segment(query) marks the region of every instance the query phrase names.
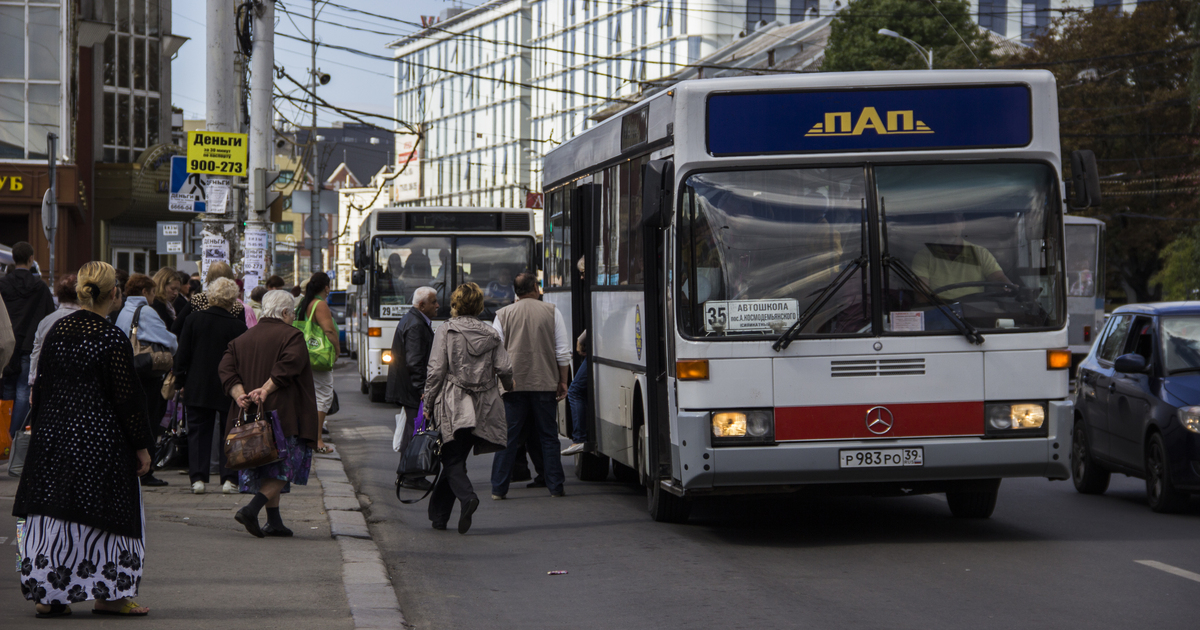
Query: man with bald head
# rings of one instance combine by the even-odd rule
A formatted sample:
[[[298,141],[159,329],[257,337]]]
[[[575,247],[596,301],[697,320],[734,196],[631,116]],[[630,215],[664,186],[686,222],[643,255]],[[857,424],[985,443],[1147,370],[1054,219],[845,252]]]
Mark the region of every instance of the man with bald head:
[[[400,452],[404,452],[413,434],[414,423],[423,394],[433,339],[431,317],[436,316],[439,306],[436,291],[427,285],[415,289],[412,299],[413,305],[398,324],[393,338],[385,399],[404,408],[406,419]],[[401,487],[423,490],[429,489],[430,483],[424,479],[406,479]]]

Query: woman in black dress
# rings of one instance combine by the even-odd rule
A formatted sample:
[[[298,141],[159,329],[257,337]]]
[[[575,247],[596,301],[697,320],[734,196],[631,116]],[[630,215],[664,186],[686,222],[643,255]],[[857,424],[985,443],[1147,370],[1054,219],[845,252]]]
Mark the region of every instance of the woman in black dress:
[[[25,598],[36,602],[37,617],[70,615],[69,604],[95,599],[93,611],[99,614],[146,615],[150,610],[134,602],[142,577],[144,552],[143,509],[138,478],[150,469],[151,430],[145,412],[144,395],[134,368],[130,340],[105,318],[119,302],[115,270],[105,262],[89,262],[78,271],[77,292],[81,309],[56,323],[43,342],[33,394],[32,436],[23,473],[14,501],[13,516],[26,518],[24,538],[19,548],[21,588]]]

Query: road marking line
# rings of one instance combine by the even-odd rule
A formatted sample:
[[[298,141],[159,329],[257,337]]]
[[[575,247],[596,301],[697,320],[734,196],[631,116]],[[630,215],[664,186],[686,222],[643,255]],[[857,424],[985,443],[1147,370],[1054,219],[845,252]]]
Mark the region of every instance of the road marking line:
[[[1151,560],[1137,560],[1134,562],[1181,577],[1200,583],[1200,574],[1189,571],[1159,562]]]

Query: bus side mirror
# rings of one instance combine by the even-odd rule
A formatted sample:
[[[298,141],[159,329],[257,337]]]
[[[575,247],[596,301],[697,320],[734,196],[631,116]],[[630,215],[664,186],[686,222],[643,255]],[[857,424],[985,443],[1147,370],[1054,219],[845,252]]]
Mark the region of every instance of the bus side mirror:
[[[1097,164],[1094,153],[1090,150],[1078,150],[1071,153],[1072,182],[1070,200],[1071,209],[1077,210],[1101,207],[1101,196]]]
[[[654,228],[664,228],[670,225],[672,216],[673,198],[673,160],[652,160],[645,164],[642,175],[643,187],[643,226]]]
[[[354,269],[361,269],[365,267],[364,260],[366,258],[364,250],[364,243],[360,241],[354,244],[353,257]]]
[[[366,274],[364,270],[359,269],[352,272],[352,277],[351,281],[353,285],[360,286],[366,284]]]

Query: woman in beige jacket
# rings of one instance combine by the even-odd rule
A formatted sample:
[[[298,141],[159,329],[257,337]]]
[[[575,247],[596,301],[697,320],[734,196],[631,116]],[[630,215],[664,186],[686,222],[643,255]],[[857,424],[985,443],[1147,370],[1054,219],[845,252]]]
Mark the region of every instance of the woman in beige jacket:
[[[506,389],[512,389],[512,368],[509,357],[495,330],[477,317],[483,310],[483,292],[474,282],[459,287],[451,297],[451,318],[435,332],[424,393],[425,411],[442,435],[441,458],[443,469],[430,497],[429,516],[434,529],[445,530],[456,498],[462,503],[458,528],[460,534],[466,533],[471,525],[471,518],[480,503],[466,474],[466,460],[473,446],[476,455],[501,451],[507,446],[507,423],[499,386],[501,381]]]

